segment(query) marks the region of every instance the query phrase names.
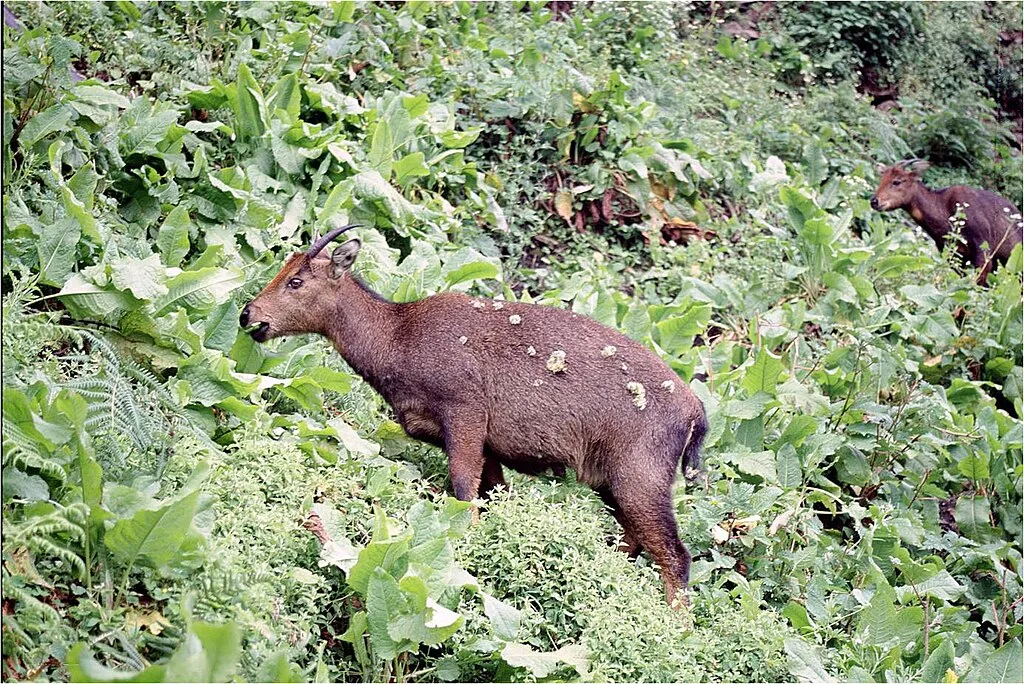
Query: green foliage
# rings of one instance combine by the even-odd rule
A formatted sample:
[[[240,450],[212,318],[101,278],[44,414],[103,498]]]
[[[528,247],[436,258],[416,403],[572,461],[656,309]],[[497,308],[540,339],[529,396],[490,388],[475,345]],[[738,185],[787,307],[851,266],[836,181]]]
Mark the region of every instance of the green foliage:
[[[4,28],[3,395],[3,665],[5,678],[103,680],[665,680],[712,681],[1020,679],[1023,391],[1021,250],[978,289],[902,219],[869,210],[875,163],[926,154],[936,164],[931,179],[997,188],[1019,204],[1021,168],[1011,135],[995,120],[1019,101],[1019,48],[1000,40],[999,30],[1020,26],[1017,5],[793,4],[780,7],[753,42],[721,35],[719,5],[593,5],[557,15],[542,4],[12,3],[7,4],[24,29]],[[333,225],[361,223],[358,275],[383,295],[404,303],[448,289],[564,307],[618,328],[659,354],[703,400],[709,419],[704,472],[674,495],[682,535],[694,555],[691,611],[671,611],[648,556],[632,561],[613,547],[620,530],[595,497],[569,479],[519,479],[483,507],[476,523],[464,504],[446,498],[448,467],[442,452],[406,438],[380,399],[320,340],[296,337],[259,346],[237,325],[239,311],[290,255]],[[900,108],[882,114],[858,91],[897,85]]]
[[[856,0],[848,3],[794,3],[783,6],[782,23],[800,49],[811,56],[817,69],[828,75],[843,78],[865,71],[871,71],[881,81],[892,79],[889,74],[898,63],[912,41],[921,30],[924,22],[922,8],[911,3],[897,3]]]

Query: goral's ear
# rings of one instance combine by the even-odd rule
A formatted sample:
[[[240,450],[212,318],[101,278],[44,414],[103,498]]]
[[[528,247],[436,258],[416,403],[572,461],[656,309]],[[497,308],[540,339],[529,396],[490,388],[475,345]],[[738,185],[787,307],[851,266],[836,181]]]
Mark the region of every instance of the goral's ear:
[[[931,167],[931,164],[926,161],[920,160],[915,162],[909,166],[909,170],[916,176],[921,177],[924,172]]]
[[[884,173],[884,171],[888,168],[886,164],[880,163],[876,163],[874,167],[876,173],[880,175]]]
[[[345,271],[349,269],[354,262],[361,247],[361,242],[357,239],[352,239],[335,248],[331,254],[332,268],[332,278],[339,278]]]

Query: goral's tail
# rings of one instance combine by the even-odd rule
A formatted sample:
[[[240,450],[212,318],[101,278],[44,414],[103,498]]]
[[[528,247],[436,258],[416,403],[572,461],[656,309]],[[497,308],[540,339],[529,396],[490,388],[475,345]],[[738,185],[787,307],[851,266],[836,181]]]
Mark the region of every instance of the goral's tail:
[[[684,476],[688,479],[694,479],[700,471],[701,465],[701,449],[708,427],[706,415],[702,405],[692,420],[690,426],[690,432],[684,450],[681,464]]]

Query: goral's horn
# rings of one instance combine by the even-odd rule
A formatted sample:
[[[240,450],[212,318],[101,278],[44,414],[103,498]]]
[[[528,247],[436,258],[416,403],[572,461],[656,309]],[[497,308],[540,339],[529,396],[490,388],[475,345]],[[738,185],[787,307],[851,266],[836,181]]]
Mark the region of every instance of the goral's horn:
[[[897,163],[897,167],[898,166],[905,169],[916,162],[921,161],[919,158],[914,157],[914,158],[905,159],[901,160]]]
[[[360,227],[359,224],[351,224],[333,229],[315,241],[306,253],[306,259],[312,259],[320,252],[331,242],[347,231],[353,228]]]

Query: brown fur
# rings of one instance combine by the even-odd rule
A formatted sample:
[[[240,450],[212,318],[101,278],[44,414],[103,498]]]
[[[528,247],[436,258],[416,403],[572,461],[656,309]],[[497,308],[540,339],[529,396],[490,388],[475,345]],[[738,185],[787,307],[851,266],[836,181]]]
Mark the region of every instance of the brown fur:
[[[941,250],[951,229],[949,219],[956,214],[958,205],[963,208],[966,224],[960,232],[965,242],[957,247],[964,260],[979,268],[978,282],[984,284],[995,263],[1005,263],[1014,247],[1022,241],[1021,212],[1006,199],[989,191],[963,186],[953,186],[938,190],[931,190],[924,185],[919,176],[928,168],[927,162],[900,163],[884,170],[878,189],[871,199],[872,208],[883,211],[904,209],[927,233]]]
[[[687,467],[696,466],[707,423],[702,403],[668,366],[645,347],[587,317],[559,309],[515,302],[497,302],[449,292],[402,305],[381,299],[347,270],[359,243],[353,240],[336,249],[331,258],[292,257],[274,280],[243,310],[242,325],[261,325],[252,332],[257,341],[298,333],[317,333],[328,337],[350,366],[387,400],[407,434],[445,448],[456,497],[468,501],[503,483],[502,465],[527,473],[568,466],[601,495],[623,527],[625,546],[633,552],[645,547],[659,564],[670,602],[688,585],[690,554],[679,539],[671,493],[681,454]],[[565,370],[550,370],[549,361],[555,350],[565,351]],[[646,404],[641,410],[636,386],[626,387],[631,382],[643,384]],[[305,282],[296,289],[288,286],[296,276]]]

